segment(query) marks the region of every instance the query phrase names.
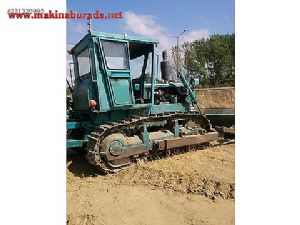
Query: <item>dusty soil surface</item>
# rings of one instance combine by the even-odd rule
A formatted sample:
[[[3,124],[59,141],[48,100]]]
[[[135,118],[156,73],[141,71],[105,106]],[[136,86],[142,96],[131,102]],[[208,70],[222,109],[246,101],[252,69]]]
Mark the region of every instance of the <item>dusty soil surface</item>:
[[[142,162],[138,165],[133,165],[118,173],[106,176],[98,175],[95,168],[86,163],[81,154],[72,154],[68,156],[67,167],[67,224],[94,225],[151,225],[155,224],[164,225],[180,225],[184,224],[191,225],[205,224],[226,225],[234,224],[234,198],[235,194],[234,153],[234,144],[230,144],[187,153],[160,160],[148,162]]]
[[[235,89],[233,88],[222,88],[218,89],[200,89],[196,90],[196,94],[198,99],[198,101],[203,108],[227,108],[231,109],[235,108]]]

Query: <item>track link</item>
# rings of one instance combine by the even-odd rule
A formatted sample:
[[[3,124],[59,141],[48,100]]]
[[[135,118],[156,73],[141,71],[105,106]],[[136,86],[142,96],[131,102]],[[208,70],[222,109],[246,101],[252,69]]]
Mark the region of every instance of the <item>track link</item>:
[[[141,116],[136,116],[127,119],[114,122],[108,122],[100,126],[96,126],[93,132],[89,135],[87,144],[86,149],[87,151],[86,158],[90,164],[97,166],[103,174],[112,173],[119,171],[123,167],[111,167],[100,155],[105,153],[100,146],[102,141],[106,137],[111,134],[124,131],[129,129],[133,130],[137,127],[147,123],[162,121],[187,120],[192,120],[196,122],[207,132],[214,131],[208,119],[204,115],[199,112],[189,112],[185,113],[179,112],[175,112],[173,113],[168,113],[153,115],[145,117]],[[153,160],[151,159],[159,158],[180,153],[184,151],[188,151],[192,149],[192,146],[187,146],[187,148],[176,149],[168,150],[163,153],[158,154],[154,154],[150,151],[147,153],[140,155],[140,158],[148,159]]]

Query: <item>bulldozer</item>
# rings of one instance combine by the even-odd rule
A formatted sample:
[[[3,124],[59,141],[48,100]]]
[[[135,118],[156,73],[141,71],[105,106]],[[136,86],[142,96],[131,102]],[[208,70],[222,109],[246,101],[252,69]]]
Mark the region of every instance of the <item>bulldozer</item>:
[[[199,78],[187,75],[183,70],[172,76],[166,50],[163,51],[161,63],[158,52],[158,40],[150,38],[132,36],[125,34],[115,34],[90,31],[68,52],[72,55],[73,63],[73,69],[70,75],[73,81],[68,83],[72,95],[68,98],[67,108],[67,148],[78,148],[85,149],[86,153],[85,157],[89,163],[95,165],[104,174],[116,172],[127,166],[140,160],[150,160],[157,159],[188,151],[196,147],[207,146],[210,142],[218,140],[219,133],[213,128],[210,122],[200,109],[195,93],[195,88],[199,83]]]

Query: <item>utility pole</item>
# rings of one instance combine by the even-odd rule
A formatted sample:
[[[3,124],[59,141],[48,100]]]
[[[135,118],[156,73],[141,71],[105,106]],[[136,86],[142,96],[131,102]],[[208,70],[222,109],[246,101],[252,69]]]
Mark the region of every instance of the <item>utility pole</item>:
[[[177,77],[179,73],[179,39],[182,34],[188,30],[184,29],[177,37],[176,35],[177,43],[177,61],[176,59],[177,63]]]

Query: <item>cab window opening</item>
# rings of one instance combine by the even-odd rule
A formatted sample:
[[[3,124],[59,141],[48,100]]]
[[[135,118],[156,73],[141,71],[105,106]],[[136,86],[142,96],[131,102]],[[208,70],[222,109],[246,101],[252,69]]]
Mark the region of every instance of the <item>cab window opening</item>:
[[[79,77],[81,77],[85,75],[90,73],[91,69],[90,68],[90,52],[88,48],[83,51],[77,56],[78,68]]]
[[[102,44],[106,61],[107,66],[109,69],[116,70],[128,70],[129,68],[128,58],[127,47],[126,43],[120,42],[107,41],[103,41]]]

